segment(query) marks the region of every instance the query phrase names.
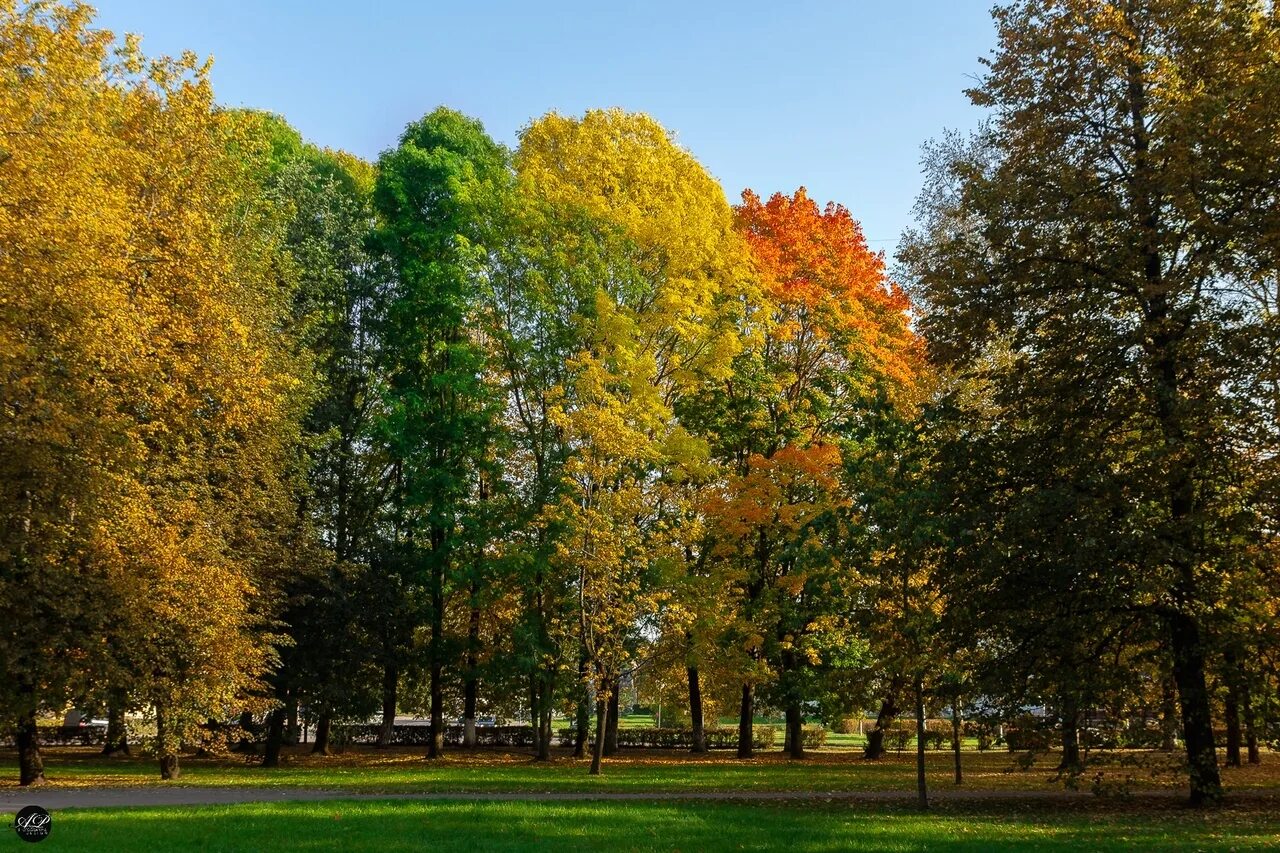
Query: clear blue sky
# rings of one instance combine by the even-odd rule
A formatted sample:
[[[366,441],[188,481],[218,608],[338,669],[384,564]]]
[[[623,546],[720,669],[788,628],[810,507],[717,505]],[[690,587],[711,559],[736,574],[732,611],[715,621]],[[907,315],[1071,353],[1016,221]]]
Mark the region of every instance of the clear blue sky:
[[[551,109],[575,115],[590,107],[618,106],[651,114],[671,130],[723,184],[732,201],[747,185],[764,194],[805,185],[816,199],[842,201],[863,224],[866,236],[890,254],[902,229],[911,222],[911,206],[920,183],[919,146],[947,128],[971,128],[981,116],[962,95],[995,42],[986,0],[829,0],[825,2],[664,0],[575,2],[474,2],[277,0],[97,0],[100,26],[142,34],[147,53],[177,53],[186,47],[215,59],[213,79],[219,102],[279,111],[310,140],[372,158],[395,142],[404,124],[443,103],[479,118],[494,137],[513,145],[520,127]]]

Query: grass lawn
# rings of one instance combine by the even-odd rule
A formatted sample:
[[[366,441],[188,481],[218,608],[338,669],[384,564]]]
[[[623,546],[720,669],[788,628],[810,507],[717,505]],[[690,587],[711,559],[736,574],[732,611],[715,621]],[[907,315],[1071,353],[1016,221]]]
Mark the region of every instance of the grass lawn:
[[[42,848],[51,851],[203,851],[366,850],[500,851],[532,849],[595,850],[982,851],[1025,848],[1039,851],[1236,850],[1274,849],[1280,842],[1280,816],[1270,807],[1237,807],[1206,815],[1173,807],[1043,810],[1005,804],[936,809],[926,816],[891,805],[803,804],[532,802],[474,803],[417,801],[331,801],[319,803],[289,803],[106,810],[64,810],[55,815],[53,833]],[[0,849],[23,849],[25,843],[8,833]]]
[[[678,751],[626,750],[605,761],[603,776],[589,777],[586,760],[573,760],[562,750],[551,763],[533,762],[527,751],[453,750],[436,762],[425,761],[421,748],[382,749],[352,748],[339,755],[317,758],[301,747],[286,751],[285,765],[267,770],[241,756],[204,760],[184,757],[179,784],[193,786],[235,786],[338,789],[366,793],[404,793],[504,791],[853,791],[914,790],[914,755],[891,753],[878,762],[867,762],[857,753],[814,752],[806,761],[791,761],[775,750],[744,762],[725,751],[699,757]],[[53,787],[98,786],[155,786],[169,784],[160,782],[155,761],[146,756],[124,759],[102,759],[94,749],[61,748],[46,750],[46,776]],[[1043,756],[1031,767],[1022,769],[1008,752],[963,753],[966,790],[1054,790],[1063,784],[1054,780],[1056,756]],[[1099,769],[1110,784],[1127,780],[1134,791],[1182,786],[1181,777],[1170,770],[1171,757],[1150,753],[1122,753],[1089,772],[1081,782],[1086,789]],[[1262,766],[1223,769],[1228,789],[1266,788],[1280,791],[1280,754],[1264,752]],[[952,755],[946,751],[927,753],[930,786],[935,789],[952,789]],[[11,751],[0,752],[0,790],[16,788],[17,756]]]

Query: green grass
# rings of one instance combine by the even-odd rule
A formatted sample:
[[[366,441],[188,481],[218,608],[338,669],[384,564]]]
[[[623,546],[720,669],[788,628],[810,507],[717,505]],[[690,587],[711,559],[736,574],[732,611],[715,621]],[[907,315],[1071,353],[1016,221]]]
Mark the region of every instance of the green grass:
[[[52,835],[41,849],[52,851],[208,851],[361,850],[506,851],[531,849],[644,851],[648,850],[931,851],[981,851],[1023,849],[1042,851],[1225,850],[1271,849],[1280,843],[1280,815],[1264,810],[1230,810],[1206,815],[1179,809],[1128,811],[1019,811],[1015,808],[939,809],[925,816],[901,807],[836,804],[622,803],[333,801],[177,808],[61,811],[55,815]],[[0,849],[23,849],[23,842],[8,833]]]
[[[891,753],[879,762],[865,762],[858,753],[813,753],[805,761],[791,761],[774,750],[748,762],[736,759],[729,751],[698,757],[685,752],[625,751],[605,762],[603,776],[589,777],[586,761],[571,759],[561,750],[553,763],[533,762],[527,752],[490,750],[450,751],[442,760],[426,762],[421,749],[355,750],[329,757],[312,757],[304,749],[289,750],[284,766],[267,770],[243,758],[183,759],[179,785],[338,789],[366,793],[404,793],[514,791],[860,791],[914,791],[914,755]],[[53,787],[163,785],[152,758],[101,759],[94,750],[66,748],[46,751],[46,776]],[[965,790],[1053,790],[1063,785],[1054,779],[1055,756],[1043,756],[1032,768],[1020,768],[1008,752],[965,753]],[[1085,787],[1099,769],[1111,783],[1127,780],[1137,790],[1183,785],[1163,756],[1131,754],[1091,769]],[[1225,782],[1231,789],[1258,788],[1280,789],[1280,756],[1267,752],[1262,766],[1223,770]],[[927,756],[929,783],[934,789],[952,789],[952,754],[932,751]],[[0,777],[0,789],[16,787],[16,758],[11,751],[0,754],[9,771]]]

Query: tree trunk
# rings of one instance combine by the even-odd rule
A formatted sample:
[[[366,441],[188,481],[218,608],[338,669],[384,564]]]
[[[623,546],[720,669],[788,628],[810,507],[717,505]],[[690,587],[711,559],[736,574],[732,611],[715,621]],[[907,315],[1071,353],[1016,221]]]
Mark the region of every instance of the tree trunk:
[[[113,697],[108,708],[108,722],[102,754],[105,758],[117,754],[130,755],[130,748],[128,742],[124,714],[123,701]]]
[[[382,699],[382,722],[376,744],[379,748],[391,745],[393,741],[398,687],[398,668],[393,664],[388,663],[384,668]]]
[[[1174,661],[1174,676],[1177,683],[1183,723],[1183,734],[1187,755],[1191,789],[1190,801],[1193,806],[1212,805],[1220,802],[1222,794],[1221,782],[1217,764],[1209,697],[1205,675],[1205,655],[1198,626],[1192,616],[1179,612],[1171,616],[1171,645]]]
[[[157,738],[160,776],[162,780],[176,780],[180,775],[179,756],[171,738],[165,712],[157,705],[156,714]]]
[[[864,751],[864,758],[871,760],[879,759],[884,753],[884,736],[898,714],[900,710],[897,703],[902,687],[903,678],[897,677],[891,681],[888,692],[879,709],[874,727],[865,734],[867,742]]]
[[[954,783],[960,786],[963,782],[961,753],[962,729],[962,724],[959,707],[959,697],[954,697],[952,707],[952,743],[954,759]]]
[[[550,716],[552,712],[553,674],[549,672],[542,672],[535,675],[536,710],[531,719],[534,730],[536,753],[536,759],[540,761],[551,761]]]
[[[472,582],[472,601],[468,629],[466,672],[464,684],[464,722],[463,747],[474,748],[476,744],[475,724],[477,708],[478,686],[478,657],[480,618],[480,610],[474,603],[477,597],[476,584]]]
[[[690,715],[692,728],[692,738],[691,753],[703,753],[707,751],[699,673],[697,667],[687,667]]]
[[[311,750],[312,754],[326,755],[330,755],[330,743],[331,725],[332,721],[331,712],[325,710],[319,716],[316,726],[315,741]]]
[[[576,708],[574,746],[573,757],[579,759],[585,757],[585,750],[588,739],[588,730],[590,723],[590,708],[591,698],[587,683],[588,675],[588,661],[585,651],[580,655],[579,664],[579,684],[581,692]]]
[[[1241,703],[1243,710],[1244,727],[1247,758],[1248,763],[1254,765],[1260,764],[1259,744],[1255,727],[1255,720],[1252,705],[1252,697],[1246,686],[1242,693]]]
[[[287,712],[286,708],[282,706],[272,710],[269,719],[264,755],[262,762],[262,767],[273,768],[279,766],[281,749],[283,744]]]
[[[439,553],[443,546],[444,530],[436,529],[431,533],[433,549],[430,582],[431,613],[430,620],[429,649],[430,739],[427,754],[428,759],[441,757],[444,748],[443,711],[443,691],[442,678],[444,631],[444,566]]]
[[[604,737],[604,730],[606,726],[607,702],[604,697],[598,695],[596,703],[596,730],[595,741],[593,745],[590,775],[599,775],[601,771],[601,764],[603,755]]]
[[[788,752],[791,759],[805,759],[803,731],[803,716],[799,704],[793,702],[786,708],[786,726],[788,734]]]
[[[618,751],[618,736],[620,695],[620,680],[615,678],[610,685],[610,693],[608,701],[604,748],[604,756],[613,756]]]
[[[1062,756],[1058,767],[1058,771],[1079,771],[1081,767],[1079,744],[1079,725],[1080,713],[1078,697],[1071,692],[1061,698]]]
[[[430,674],[430,738],[427,755],[428,760],[440,757],[443,753],[444,743],[443,697],[442,682],[442,666],[437,658],[431,663]]]
[[[753,688],[752,684],[743,684],[739,720],[738,745],[737,758],[752,758],[754,754],[753,731],[754,703]]]
[[[20,768],[20,785],[24,786],[45,785],[44,767],[39,745],[35,711],[30,711],[18,719],[16,737]]]
[[[915,685],[915,711],[917,730],[917,751],[916,764],[917,802],[920,809],[928,810],[928,798],[925,768],[925,745],[926,725],[922,681],[918,676]]]
[[[553,744],[552,723],[553,710],[552,703],[548,700],[544,705],[540,723],[541,733],[541,741],[548,760],[551,758],[551,748]]]
[[[1176,685],[1171,674],[1164,681],[1162,685],[1161,731],[1162,735],[1161,750],[1172,753],[1176,748],[1176,738],[1180,723],[1178,715]]]
[[[292,746],[296,746],[300,741],[300,729],[298,723],[298,703],[295,692],[290,690],[286,708],[287,715],[285,733],[285,743]]]
[[[1224,703],[1224,718],[1226,742],[1226,766],[1233,767],[1241,767],[1241,723],[1237,695],[1234,685],[1234,679],[1227,678],[1227,692]]]

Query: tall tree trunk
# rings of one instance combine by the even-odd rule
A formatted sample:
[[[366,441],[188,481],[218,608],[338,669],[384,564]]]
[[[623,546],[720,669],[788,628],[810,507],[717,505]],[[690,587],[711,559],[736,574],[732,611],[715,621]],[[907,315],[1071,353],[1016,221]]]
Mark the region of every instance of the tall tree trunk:
[[[162,780],[174,780],[180,776],[179,756],[176,748],[173,744],[166,713],[161,707],[156,706],[156,718],[158,753],[160,776]]]
[[[476,582],[472,581],[472,605],[469,618],[466,665],[466,672],[464,684],[464,720],[463,747],[474,748],[476,744],[476,721],[478,690],[478,657],[480,618],[480,610],[475,604],[477,593]]]
[[[330,740],[332,720],[331,711],[323,710],[319,716],[316,725],[315,741],[311,750],[312,754],[325,755],[330,755]]]
[[[956,785],[961,785],[963,781],[961,752],[962,726],[959,697],[955,695],[952,706],[952,744],[954,759],[954,781]]]
[[[285,743],[295,747],[300,741],[300,729],[298,723],[298,703],[295,691],[290,690],[286,704],[286,714]]]
[[[737,758],[752,758],[754,754],[753,721],[754,715],[754,700],[753,685],[746,683],[742,688],[739,723]]]
[[[22,715],[17,722],[16,740],[19,756],[20,786],[42,785],[46,783],[43,762],[39,745],[36,714],[33,710]]]
[[[691,753],[703,753],[707,752],[706,740],[699,672],[697,667],[687,667],[689,703],[692,731],[692,738]]]
[[[1198,626],[1192,616],[1178,611],[1170,618],[1171,640],[1174,662],[1174,676],[1177,683],[1183,722],[1183,733],[1187,755],[1191,789],[1190,801],[1193,806],[1218,804],[1222,795],[1221,781],[1217,764],[1208,690],[1205,675],[1205,655]]]
[[[614,678],[610,684],[610,693],[608,702],[605,735],[604,756],[610,756],[616,754],[618,747],[618,736],[620,695],[620,679]]]
[[[864,749],[864,758],[871,760],[879,759],[884,753],[884,738],[887,731],[900,711],[897,703],[903,687],[903,677],[896,676],[890,682],[889,689],[880,706],[875,724],[871,730],[866,733],[866,745]]]
[[[590,723],[590,712],[591,697],[587,682],[588,676],[588,661],[585,651],[579,657],[579,683],[581,691],[576,710],[574,745],[573,757],[580,759],[585,757],[585,750],[588,739],[588,730]]]
[[[1195,565],[1201,549],[1195,541],[1196,484],[1192,469],[1196,450],[1189,446],[1183,406],[1184,390],[1180,381],[1185,369],[1179,334],[1171,323],[1168,283],[1164,279],[1165,265],[1161,214],[1163,202],[1150,156],[1148,88],[1146,72],[1138,58],[1126,59],[1127,104],[1134,156],[1127,178],[1131,207],[1141,231],[1142,287],[1146,296],[1141,331],[1152,366],[1154,412],[1166,458],[1163,497],[1167,502],[1167,522],[1171,540],[1167,560],[1177,579],[1170,591],[1176,608],[1168,617],[1169,641],[1182,716],[1183,734],[1188,759],[1191,805],[1217,804],[1222,794],[1213,736],[1210,699],[1206,684],[1206,656],[1199,625],[1191,611],[1198,603]],[[1133,14],[1131,5],[1125,6],[1126,19]]]
[[[120,754],[127,756],[130,754],[124,711],[124,699],[117,694],[113,694],[109,700],[107,716],[108,721],[102,755],[109,756]]]
[[[1255,726],[1255,718],[1252,703],[1252,696],[1246,684],[1242,690],[1241,702],[1243,714],[1246,750],[1248,763],[1254,765],[1260,764],[1259,744]]]
[[[916,779],[917,783],[917,803],[920,809],[928,810],[928,798],[925,765],[925,744],[926,726],[922,680],[918,675],[915,684],[915,711],[917,731]]]
[[[1061,701],[1062,755],[1058,768],[1059,771],[1079,771],[1081,767],[1079,744],[1079,723],[1080,717],[1079,698],[1073,693],[1069,691],[1061,697]]]
[[[551,748],[553,744],[552,724],[553,708],[551,701],[546,701],[544,704],[540,722],[541,742],[548,761],[551,757]]]
[[[798,702],[791,702],[786,709],[786,725],[789,737],[789,756],[793,759],[805,759],[803,729],[803,716]]]
[[[1162,683],[1161,724],[1162,741],[1161,750],[1169,752],[1176,750],[1176,742],[1177,732],[1180,726],[1177,704],[1177,696],[1176,685],[1171,673]]]
[[[596,703],[596,730],[595,741],[593,745],[590,775],[599,775],[601,771],[601,764],[603,755],[604,739],[604,732],[606,724],[607,704],[605,697],[598,695]]]
[[[1226,766],[1233,767],[1241,767],[1241,748],[1242,744],[1240,715],[1237,695],[1234,685],[1234,679],[1227,678],[1227,692],[1224,703],[1224,718],[1226,742]]]
[[[432,550],[430,581],[431,614],[430,619],[429,650],[430,738],[427,754],[428,760],[440,757],[444,751],[443,694],[442,676],[444,632],[444,570],[443,551],[445,535],[441,528],[431,530]]]
[[[279,766],[281,749],[283,744],[287,712],[286,708],[282,706],[272,710],[269,719],[264,755],[262,762],[262,767],[273,768]]]
[[[391,745],[393,741],[398,687],[398,667],[392,663],[387,663],[384,668],[382,698],[382,721],[376,745],[380,747],[385,747]]]

